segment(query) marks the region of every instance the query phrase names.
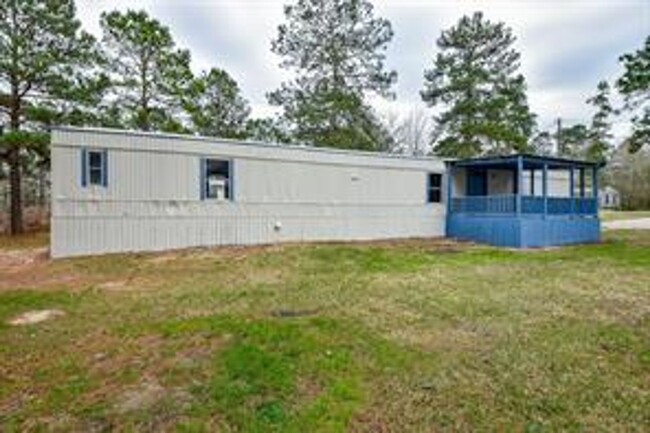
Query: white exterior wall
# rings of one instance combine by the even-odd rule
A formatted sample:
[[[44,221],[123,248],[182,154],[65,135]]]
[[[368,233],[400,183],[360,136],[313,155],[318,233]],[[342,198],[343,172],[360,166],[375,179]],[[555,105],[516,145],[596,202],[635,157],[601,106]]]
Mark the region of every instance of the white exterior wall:
[[[569,172],[566,170],[548,170],[548,186],[547,195],[553,197],[570,197],[570,187]],[[536,196],[542,196],[543,192],[543,184],[542,180],[543,176],[542,170],[535,170],[534,175],[534,190]],[[524,175],[523,184],[523,190],[526,195],[530,195],[531,181],[530,173],[528,172]],[[578,178],[577,173],[574,180],[577,189],[578,183]]]
[[[462,168],[455,168],[453,171],[453,186],[452,197],[463,197],[466,195],[467,183],[467,174],[466,169]]]
[[[514,188],[514,176],[512,170],[507,170],[487,169],[487,181],[488,195],[508,195],[513,194]],[[548,170],[548,196],[555,197],[570,197],[570,190],[569,173],[565,170]],[[453,197],[464,197],[466,193],[466,168],[456,168],[454,175],[454,186]],[[535,196],[541,196],[543,191],[542,174],[541,170],[536,170],[534,174],[535,190]],[[525,195],[529,195],[531,182],[530,173],[526,171],[523,177],[523,191]],[[576,189],[578,184],[578,177],[576,173],[575,181]]]
[[[327,240],[353,240],[444,235],[445,203],[426,204],[427,173],[444,173],[444,163],[438,159],[414,158],[298,147],[255,144],[199,138],[90,129],[65,129],[55,130],[52,137],[52,226],[51,255],[57,257],[131,251],[149,251],[200,246],[253,244],[292,241]],[[200,200],[200,157],[231,159],[234,188],[234,201]],[[81,150],[85,148],[107,149],[108,155],[108,187],[81,187]]]
[[[488,195],[509,194],[513,194],[515,178],[511,170],[488,170]],[[548,178],[547,195],[553,197],[570,197],[570,184],[568,171],[564,170],[548,170]],[[536,196],[542,196],[543,192],[543,184],[542,180],[543,174],[541,170],[535,170],[534,175],[535,188],[534,189]],[[526,170],[523,176],[522,194],[526,195],[530,195],[531,187],[531,178],[530,171]],[[576,177],[576,187],[577,185],[577,175]]]
[[[491,169],[487,171],[487,183],[488,195],[510,195],[514,193],[514,176],[512,171],[508,170],[501,170]]]

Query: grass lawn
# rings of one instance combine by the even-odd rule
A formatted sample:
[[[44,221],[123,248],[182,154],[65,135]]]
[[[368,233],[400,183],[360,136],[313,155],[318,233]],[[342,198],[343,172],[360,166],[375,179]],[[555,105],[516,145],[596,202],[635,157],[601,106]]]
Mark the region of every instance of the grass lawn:
[[[650,211],[619,211],[605,210],[601,212],[601,218],[603,221],[607,221],[626,220],[631,219],[650,218]]]
[[[0,252],[0,431],[104,431],[257,432],[602,431],[643,431],[650,423],[650,231],[611,231],[602,244],[541,251],[518,252],[439,241],[408,241],[362,244],[290,245],[129,255],[50,261],[27,250]],[[7,320],[25,311],[56,307],[66,314],[35,325],[9,326]]]

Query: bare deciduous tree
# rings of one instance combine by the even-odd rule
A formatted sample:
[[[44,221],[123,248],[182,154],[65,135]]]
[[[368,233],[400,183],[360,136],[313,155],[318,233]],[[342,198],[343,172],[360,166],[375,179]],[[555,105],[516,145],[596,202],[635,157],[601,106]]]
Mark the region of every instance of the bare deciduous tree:
[[[394,153],[413,155],[425,155],[431,152],[431,144],[432,125],[431,118],[425,110],[419,107],[413,107],[407,114],[401,116],[397,111],[391,110],[383,116],[383,122],[385,127],[393,138],[393,145],[390,151]]]

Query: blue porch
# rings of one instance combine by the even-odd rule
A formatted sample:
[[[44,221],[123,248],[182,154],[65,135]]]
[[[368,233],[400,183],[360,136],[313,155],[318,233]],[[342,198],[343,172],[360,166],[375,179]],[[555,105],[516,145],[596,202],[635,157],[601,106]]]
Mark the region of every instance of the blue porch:
[[[519,154],[508,156],[471,159],[449,162],[447,189],[447,236],[455,238],[506,247],[529,248],[596,242],[600,241],[600,220],[598,214],[598,164],[584,161]]]

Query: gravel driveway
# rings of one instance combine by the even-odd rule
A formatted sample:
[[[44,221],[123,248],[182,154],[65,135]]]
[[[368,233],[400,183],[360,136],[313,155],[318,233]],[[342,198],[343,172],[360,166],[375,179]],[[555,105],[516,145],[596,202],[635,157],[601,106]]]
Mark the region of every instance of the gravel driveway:
[[[614,221],[604,222],[602,226],[606,229],[631,229],[642,230],[646,229],[650,230],[650,218],[641,218],[639,219],[620,220]]]

